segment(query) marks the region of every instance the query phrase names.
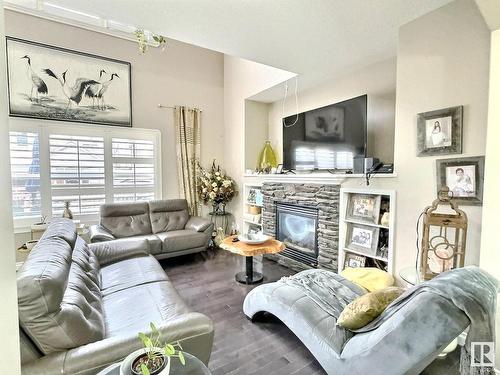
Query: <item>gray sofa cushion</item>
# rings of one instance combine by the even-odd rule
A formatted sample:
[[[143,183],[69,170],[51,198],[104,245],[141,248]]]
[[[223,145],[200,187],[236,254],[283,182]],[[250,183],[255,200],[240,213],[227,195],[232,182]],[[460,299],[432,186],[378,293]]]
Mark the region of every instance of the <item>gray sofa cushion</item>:
[[[157,236],[162,240],[163,244],[163,252],[170,252],[202,247],[206,246],[208,241],[210,237],[203,232],[196,232],[189,230],[175,230],[162,233],[158,233]]]
[[[156,259],[151,256],[139,256],[123,260],[117,263],[110,264],[101,268],[101,292],[104,297],[115,292],[140,285],[161,281],[168,281],[168,277]]]
[[[150,322],[159,323],[173,319],[189,312],[189,310],[169,281],[162,281],[137,286],[103,296],[104,307],[106,320],[106,337],[118,336],[128,334],[135,334],[144,330]]]
[[[102,299],[99,287],[99,265],[95,256],[82,239],[76,237],[75,225],[68,219],[50,226],[41,239],[31,252],[17,276],[18,294],[18,304],[20,325],[42,352],[46,354],[87,344],[104,338],[104,323]],[[74,235],[69,235],[73,231]]]
[[[152,233],[151,224],[149,214],[149,207],[147,202],[137,202],[133,203],[122,203],[102,205],[100,209],[100,224],[114,236],[114,237],[119,238],[150,234]]]
[[[170,200],[158,200],[149,202],[149,208],[152,228],[152,232],[156,234],[157,233],[170,231],[184,229],[189,218],[188,205],[186,199],[172,199]]]

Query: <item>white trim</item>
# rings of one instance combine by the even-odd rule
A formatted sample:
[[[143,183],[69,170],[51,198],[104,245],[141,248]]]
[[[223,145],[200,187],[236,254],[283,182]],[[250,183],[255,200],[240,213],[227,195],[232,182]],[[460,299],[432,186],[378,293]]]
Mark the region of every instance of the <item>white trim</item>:
[[[48,13],[40,9],[32,9],[8,2],[4,2],[4,9],[15,12],[67,25],[80,28],[86,30],[95,32],[122,39],[132,42],[137,43],[135,36],[133,34],[107,28],[107,20],[93,15],[87,15],[90,16],[100,18],[102,25],[101,27],[70,19]],[[160,45],[155,42],[147,42],[148,46],[156,48]],[[131,28],[139,29],[134,26],[130,25]]]
[[[104,191],[106,202],[113,202],[113,192],[132,190],[128,187],[113,188],[113,160],[111,152],[111,138],[139,139],[153,141],[155,156],[144,161],[153,162],[155,170],[155,177],[154,188],[146,188],[154,193],[155,199],[160,199],[162,195],[161,142],[161,132],[156,129],[116,127],[88,124],[70,124],[63,122],[46,120],[38,121],[32,119],[10,118],[10,131],[31,132],[39,133],[40,140],[40,169],[41,211],[49,220],[52,216],[52,192],[50,178],[50,168],[49,139],[51,134],[76,135],[90,135],[104,138],[105,165],[105,184]],[[40,216],[14,219],[15,233],[25,233],[30,231],[30,225],[40,221]],[[83,223],[97,222],[98,214],[94,215],[75,215],[75,219],[80,219]]]
[[[320,172],[302,172],[304,173],[297,172],[297,174],[245,174],[244,177],[247,181],[255,181],[255,183],[261,183],[265,181],[274,182],[306,183],[317,184],[329,184],[340,185],[348,179],[357,178],[365,178],[365,174],[342,174],[340,173],[336,174]],[[374,174],[369,178],[393,178],[397,177],[397,173],[392,173],[388,174]]]

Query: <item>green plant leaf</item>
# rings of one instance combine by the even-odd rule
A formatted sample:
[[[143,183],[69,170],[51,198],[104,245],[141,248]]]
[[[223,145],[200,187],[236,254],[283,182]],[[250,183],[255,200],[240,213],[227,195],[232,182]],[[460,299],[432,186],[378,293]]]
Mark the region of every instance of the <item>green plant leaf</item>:
[[[150,322],[150,327],[153,333],[157,333],[158,331],[158,330],[154,323],[152,322]]]
[[[184,365],[186,364],[185,358],[183,354],[183,352],[179,351],[178,353],[178,357],[181,364]]]
[[[143,362],[141,365],[141,371],[142,375],[150,375],[150,372],[146,365]]]
[[[167,344],[165,347],[165,349],[166,355],[170,356],[175,354],[176,351],[174,346],[170,344]]]

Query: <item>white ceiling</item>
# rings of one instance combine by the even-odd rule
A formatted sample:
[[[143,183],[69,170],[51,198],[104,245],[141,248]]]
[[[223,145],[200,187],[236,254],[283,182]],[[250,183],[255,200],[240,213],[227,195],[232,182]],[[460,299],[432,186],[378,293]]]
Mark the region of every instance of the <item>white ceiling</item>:
[[[177,40],[269,65],[300,74],[300,89],[305,89],[344,72],[395,56],[397,47],[398,27],[452,1],[448,0],[105,0],[49,0],[54,4],[100,16],[109,19],[141,27]]]

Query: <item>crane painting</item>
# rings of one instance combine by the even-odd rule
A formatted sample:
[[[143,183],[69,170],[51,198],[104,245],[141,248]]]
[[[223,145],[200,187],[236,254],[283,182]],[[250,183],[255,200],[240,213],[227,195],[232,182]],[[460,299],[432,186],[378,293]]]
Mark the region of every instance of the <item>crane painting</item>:
[[[10,116],[86,123],[119,126],[132,126],[131,81],[131,64],[126,62],[15,38],[7,37],[7,57]]]

